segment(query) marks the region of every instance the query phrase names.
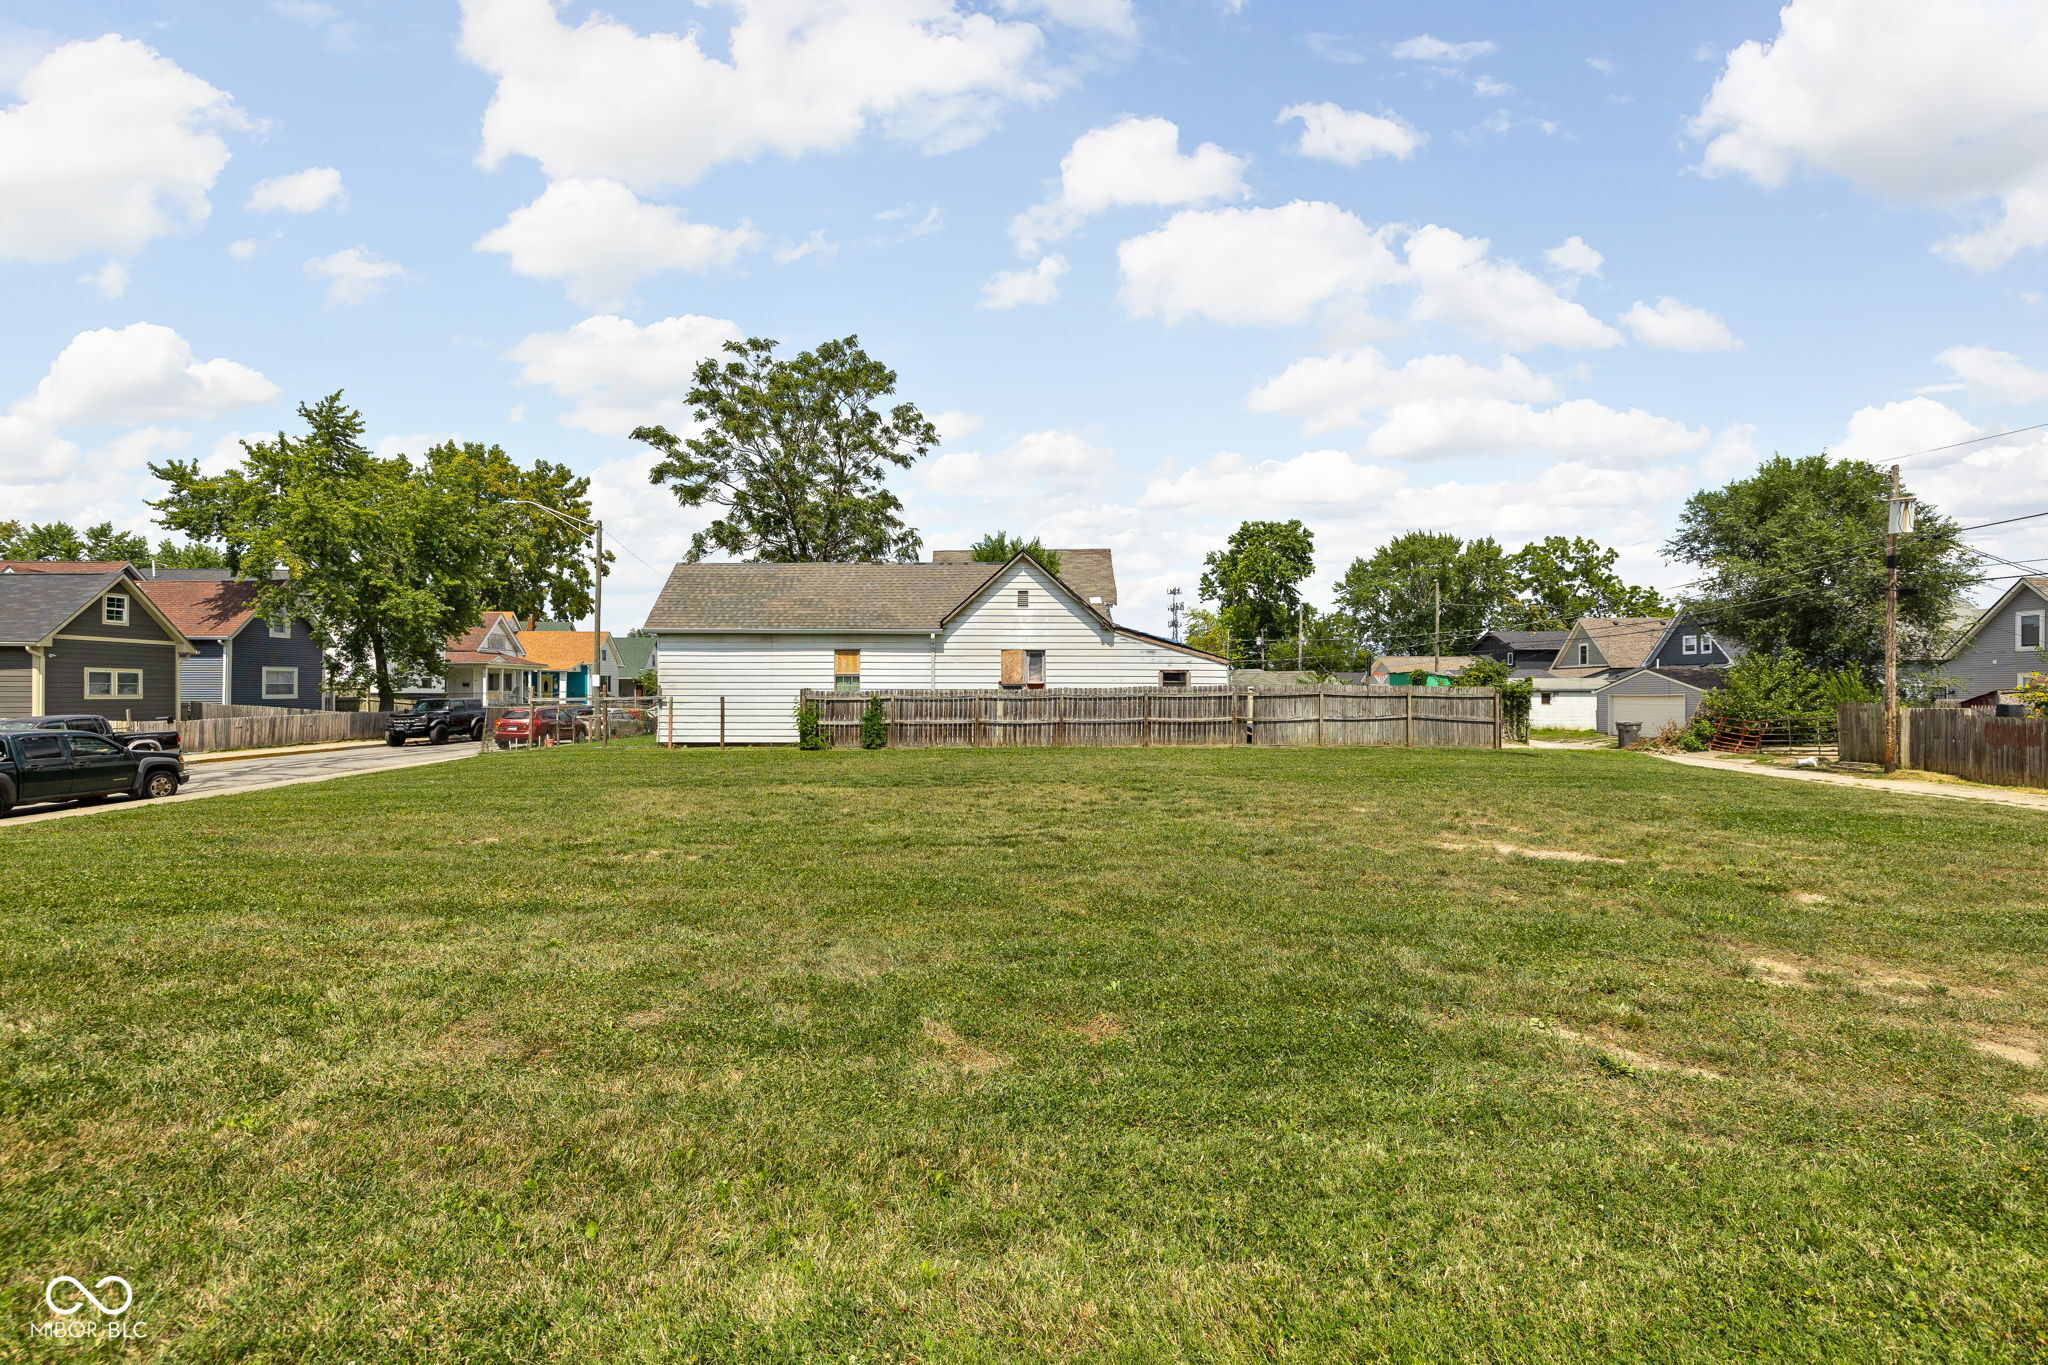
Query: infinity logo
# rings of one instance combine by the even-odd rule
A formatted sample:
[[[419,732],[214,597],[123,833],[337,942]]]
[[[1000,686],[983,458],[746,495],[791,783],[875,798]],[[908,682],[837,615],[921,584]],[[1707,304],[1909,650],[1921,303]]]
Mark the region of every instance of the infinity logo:
[[[99,1279],[93,1289],[105,1290],[109,1285],[118,1285],[124,1297],[118,1306],[109,1306],[81,1281],[71,1275],[60,1275],[47,1282],[45,1294],[46,1303],[54,1314],[65,1316],[78,1312],[85,1304],[76,1301],[67,1307],[60,1307],[54,1296],[60,1285],[70,1285],[100,1312],[108,1316],[120,1316],[132,1304],[133,1292],[129,1282],[116,1274]]]

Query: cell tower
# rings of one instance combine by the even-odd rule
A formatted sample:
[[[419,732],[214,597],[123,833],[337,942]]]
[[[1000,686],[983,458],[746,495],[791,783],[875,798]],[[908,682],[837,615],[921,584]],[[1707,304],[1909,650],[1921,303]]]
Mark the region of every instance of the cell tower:
[[[1169,589],[1170,639],[1176,643],[1183,643],[1182,620],[1183,608],[1182,589],[1176,586]]]

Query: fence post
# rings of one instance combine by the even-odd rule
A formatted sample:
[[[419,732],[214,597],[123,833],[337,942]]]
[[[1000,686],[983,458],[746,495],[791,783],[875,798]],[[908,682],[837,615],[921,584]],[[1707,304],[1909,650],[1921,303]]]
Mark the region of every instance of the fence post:
[[[1325,718],[1327,693],[1319,688],[1318,692],[1317,723],[1317,747],[1325,747]]]
[[[1255,689],[1248,689],[1246,695],[1247,699],[1245,743],[1249,745],[1255,743],[1255,715],[1256,693]]]
[[[1152,693],[1147,691],[1142,694],[1141,747],[1150,747],[1152,740]]]
[[[1503,747],[1503,736],[1502,732],[1503,718],[1502,696],[1497,686],[1493,691],[1492,700],[1493,735],[1493,746],[1497,751]]]
[[[1403,694],[1404,704],[1404,747],[1412,749],[1414,736],[1414,694],[1412,690],[1405,690]]]

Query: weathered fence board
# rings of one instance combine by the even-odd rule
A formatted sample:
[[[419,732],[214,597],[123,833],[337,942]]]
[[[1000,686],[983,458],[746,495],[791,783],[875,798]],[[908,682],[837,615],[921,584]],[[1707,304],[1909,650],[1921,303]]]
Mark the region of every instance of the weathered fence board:
[[[1190,687],[1186,688],[1063,688],[1034,690],[804,691],[802,699],[817,706],[822,732],[836,748],[858,746],[861,715],[871,697],[882,697],[891,747],[1008,747],[1283,746],[1500,747],[1498,694],[1487,688],[1284,688]]]
[[[390,713],[270,710],[266,714],[216,717],[178,721],[174,727],[179,731],[183,751],[205,752],[252,748],[264,748],[382,738]],[[116,722],[115,729],[163,729],[164,722]]]
[[[1991,708],[1915,707],[1900,711],[1899,760],[1902,766],[1953,775],[1988,784],[2048,787],[2048,718],[1998,717]],[[1883,756],[1883,707],[1874,703],[1839,707],[1840,757],[1846,761],[1880,763]]]

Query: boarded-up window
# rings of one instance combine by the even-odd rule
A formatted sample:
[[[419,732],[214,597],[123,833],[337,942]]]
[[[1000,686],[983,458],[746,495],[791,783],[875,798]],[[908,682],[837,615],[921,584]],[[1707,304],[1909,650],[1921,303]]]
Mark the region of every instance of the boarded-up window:
[[[1187,687],[1189,683],[1189,672],[1185,670],[1161,670],[1160,675],[1160,686],[1165,687]]]
[[[860,651],[856,649],[841,649],[834,652],[834,686],[836,692],[859,692],[861,685]]]
[[[1001,662],[1000,685],[1007,687],[1018,687],[1024,684],[1024,650],[1006,649],[1001,651]]]
[[[1018,589],[1016,593],[1016,606],[1019,608],[1029,608],[1030,604],[1030,594],[1028,589]]]

